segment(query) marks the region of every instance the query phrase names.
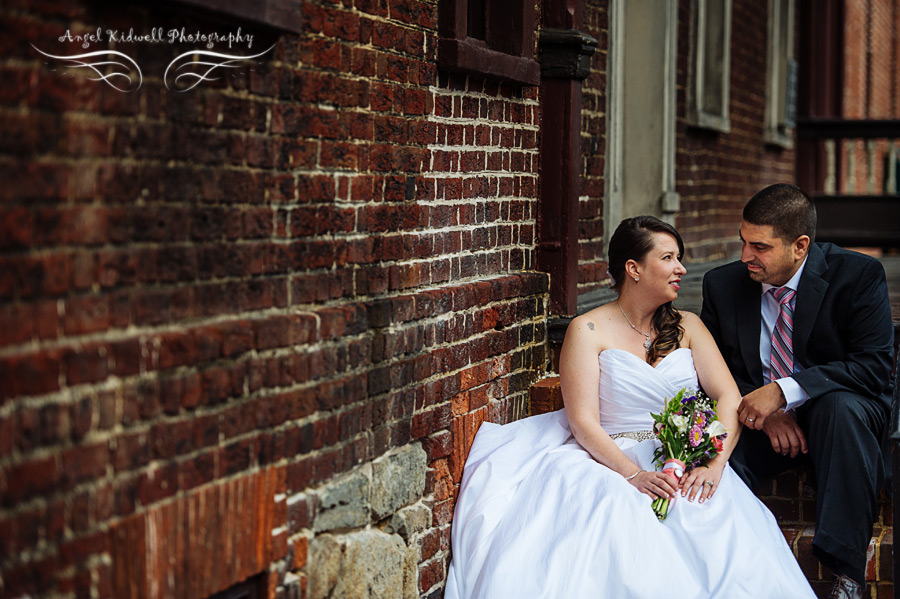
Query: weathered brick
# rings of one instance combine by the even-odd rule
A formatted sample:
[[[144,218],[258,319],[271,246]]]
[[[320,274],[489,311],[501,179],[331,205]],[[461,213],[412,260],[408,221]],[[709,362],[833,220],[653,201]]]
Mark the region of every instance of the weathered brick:
[[[61,362],[60,352],[51,351],[18,356],[14,356],[0,360],[0,380],[9,381],[10,385],[0,388],[0,398],[42,394],[54,391],[59,388],[59,378]]]
[[[141,474],[137,482],[136,491],[136,497],[142,505],[148,506],[174,495],[178,490],[177,464],[171,462],[158,466],[152,465]]]
[[[165,460],[189,453],[194,448],[192,436],[195,421],[188,419],[183,420],[162,422],[151,427],[150,432],[152,454],[155,459]]]
[[[115,449],[112,453],[111,458],[111,464],[116,472],[130,471],[135,470],[149,463],[151,456],[151,447],[147,433],[141,432],[128,433],[117,436]]]
[[[152,342],[158,353],[158,358],[156,366],[161,369],[167,369],[192,364],[196,362],[196,351],[194,343],[194,338],[189,332],[180,332],[164,333],[159,335],[154,338]]]
[[[43,595],[51,591],[55,580],[55,573],[59,568],[57,555],[21,562],[10,568],[4,581],[6,590],[14,596]]]
[[[107,347],[103,344],[81,344],[80,346],[71,348],[63,352],[62,359],[68,385],[74,385],[97,382],[107,378],[109,371],[109,353]]]
[[[61,465],[60,482],[68,487],[102,477],[106,472],[111,461],[108,444],[104,442],[77,446],[61,452]]]
[[[4,505],[13,506],[30,498],[37,494],[41,494],[51,491],[59,481],[61,475],[56,457],[50,456],[32,460],[7,467],[4,478],[5,487],[3,495],[4,499]]]
[[[178,488],[182,491],[186,491],[213,481],[216,477],[217,472],[216,467],[215,454],[211,452],[203,454],[184,460],[179,464],[178,479]]]
[[[238,472],[249,469],[251,457],[252,441],[246,440],[237,441],[230,443],[222,448],[219,455],[220,473],[224,476],[232,475]]]

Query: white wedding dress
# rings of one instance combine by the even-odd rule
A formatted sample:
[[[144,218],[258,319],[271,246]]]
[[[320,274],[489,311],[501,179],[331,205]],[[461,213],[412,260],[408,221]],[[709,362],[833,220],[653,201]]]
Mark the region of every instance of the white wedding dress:
[[[564,409],[501,426],[485,422],[478,433],[467,460],[452,525],[452,557],[444,599],[627,599],[636,598],[659,599],[780,599],[815,598],[771,513],[727,466],[714,498],[702,504],[679,497],[665,522],[658,521],[650,508],[651,498],[639,492],[620,475],[595,461],[572,437]],[[625,350],[609,349],[600,354],[599,410],[602,426],[609,433],[652,429],[651,411],[659,413],[665,400],[683,387],[697,388],[697,377],[689,348],[674,349],[655,368]],[[659,442],[654,439],[641,442],[620,437],[615,442],[641,468],[653,470],[652,455]]]

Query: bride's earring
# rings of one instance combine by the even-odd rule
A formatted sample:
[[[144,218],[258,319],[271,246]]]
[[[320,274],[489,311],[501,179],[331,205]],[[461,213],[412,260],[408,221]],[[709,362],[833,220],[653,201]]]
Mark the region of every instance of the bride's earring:
[[[640,280],[639,276],[637,276],[633,278],[636,283]]]

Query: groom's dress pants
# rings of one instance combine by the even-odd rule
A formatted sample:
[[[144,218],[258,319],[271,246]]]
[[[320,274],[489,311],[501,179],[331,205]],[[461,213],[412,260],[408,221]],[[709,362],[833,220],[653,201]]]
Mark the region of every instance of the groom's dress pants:
[[[847,564],[855,572],[865,572],[866,556],[875,518],[877,494],[883,481],[883,469],[880,438],[890,409],[879,399],[865,398],[849,392],[835,392],[806,402],[796,410],[797,422],[806,436],[809,450],[808,458],[784,456],[774,451],[766,432],[744,428],[730,461],[733,468],[752,490],[761,480],[798,465],[798,460],[809,459],[815,472],[817,489],[816,504],[816,531],[812,548],[818,559],[833,569],[835,564]]]

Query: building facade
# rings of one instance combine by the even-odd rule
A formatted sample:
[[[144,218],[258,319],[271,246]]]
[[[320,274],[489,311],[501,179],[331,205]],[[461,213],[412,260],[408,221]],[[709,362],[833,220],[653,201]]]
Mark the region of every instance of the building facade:
[[[449,560],[452,513],[468,449],[481,421],[506,423],[530,414],[530,389],[554,370],[547,324],[607,295],[605,245],[620,218],[648,212],[673,222],[685,236],[688,263],[727,258],[735,253],[740,210],[748,197],[768,183],[794,180],[794,136],[799,5],[792,0],[566,0],[504,4],[490,0],[342,0],[190,1],[117,5],[94,0],[17,2],[0,7],[0,118],[2,122],[0,209],[0,595],[11,597],[310,597],[441,597]]]

